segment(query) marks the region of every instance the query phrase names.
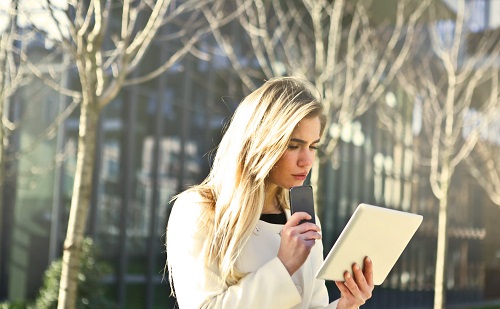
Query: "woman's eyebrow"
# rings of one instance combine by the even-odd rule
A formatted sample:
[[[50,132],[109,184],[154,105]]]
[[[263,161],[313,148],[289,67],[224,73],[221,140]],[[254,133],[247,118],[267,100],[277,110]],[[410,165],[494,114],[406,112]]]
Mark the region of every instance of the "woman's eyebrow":
[[[290,142],[291,141],[292,142],[296,142],[300,144],[307,144],[307,142],[303,140],[296,138],[291,138]],[[316,139],[318,140],[312,142],[312,144],[319,143],[320,141],[320,139]]]

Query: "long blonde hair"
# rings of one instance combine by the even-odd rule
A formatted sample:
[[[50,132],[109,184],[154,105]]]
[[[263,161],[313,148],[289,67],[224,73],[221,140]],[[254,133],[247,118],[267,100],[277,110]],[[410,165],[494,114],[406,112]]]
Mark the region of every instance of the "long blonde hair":
[[[249,238],[262,212],[265,196],[265,181],[270,171],[287,149],[292,132],[301,119],[318,116],[321,122],[321,132],[324,128],[325,119],[320,101],[312,92],[313,87],[310,83],[291,77],[282,77],[269,80],[256,90],[243,99],[234,113],[230,123],[218,147],[210,173],[202,183],[187,190],[197,192],[208,201],[202,220],[207,223],[208,230],[203,253],[207,264],[217,263],[222,279],[228,286],[236,283],[245,275],[236,269],[235,264],[243,246]],[[278,199],[281,205],[289,208],[284,189],[280,188],[278,192]]]

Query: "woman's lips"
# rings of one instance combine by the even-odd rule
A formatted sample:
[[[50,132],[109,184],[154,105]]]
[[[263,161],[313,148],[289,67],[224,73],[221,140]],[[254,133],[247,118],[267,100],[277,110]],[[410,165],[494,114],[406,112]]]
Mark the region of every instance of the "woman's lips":
[[[295,174],[293,175],[292,175],[295,179],[300,180],[305,180],[307,176],[307,174]]]

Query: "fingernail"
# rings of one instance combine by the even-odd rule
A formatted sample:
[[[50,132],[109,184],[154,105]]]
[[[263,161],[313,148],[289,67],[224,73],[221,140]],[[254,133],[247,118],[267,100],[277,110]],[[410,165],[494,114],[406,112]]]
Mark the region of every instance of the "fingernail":
[[[370,258],[368,257],[366,257],[366,262],[371,263],[372,262]]]
[[[354,268],[355,270],[359,270],[359,266],[356,264],[354,264]]]
[[[346,277],[347,279],[351,278],[351,276],[349,272],[346,272]]]

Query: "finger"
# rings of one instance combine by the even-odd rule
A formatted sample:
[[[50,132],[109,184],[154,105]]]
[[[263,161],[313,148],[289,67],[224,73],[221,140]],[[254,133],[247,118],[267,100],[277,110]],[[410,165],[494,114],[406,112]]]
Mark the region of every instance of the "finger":
[[[322,236],[321,234],[314,231],[309,231],[307,232],[302,234],[301,237],[302,239],[307,240],[318,240],[322,238]]]
[[[303,220],[308,220],[312,218],[308,213],[304,212],[296,212],[291,216],[285,225],[286,226],[297,226]]]
[[[355,279],[356,282],[359,288],[362,289],[368,286],[364,273],[360,268],[357,263],[354,263],[352,267],[353,272]]]
[[[335,283],[341,294],[341,299],[342,297],[345,301],[346,306],[353,306],[358,307],[366,302],[363,302],[365,301],[356,298],[349,289],[346,285],[345,282],[339,281],[335,281]]]
[[[307,223],[303,223],[295,227],[300,234],[310,231],[320,232],[320,230],[319,226],[313,223],[305,222]]]
[[[305,243],[306,248],[307,248],[309,249],[306,249],[310,251],[315,244],[315,240],[313,239],[307,239],[302,241]]]
[[[364,268],[363,270],[366,281],[369,286],[373,287],[374,283],[373,282],[373,264],[372,260],[368,257],[365,257],[364,264]]]
[[[353,297],[351,293],[344,283],[345,282],[339,281],[335,281],[335,283],[337,287],[341,293],[341,295],[351,295]]]
[[[345,283],[344,283],[349,290],[352,295],[357,299],[361,300],[363,299],[360,291],[358,287],[351,274],[347,271],[344,274]]]

